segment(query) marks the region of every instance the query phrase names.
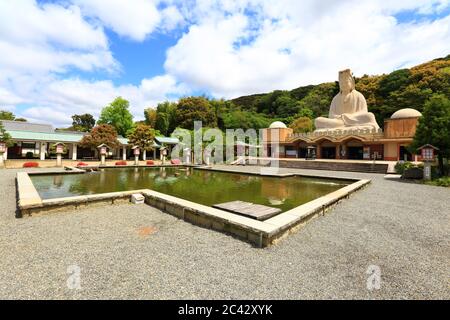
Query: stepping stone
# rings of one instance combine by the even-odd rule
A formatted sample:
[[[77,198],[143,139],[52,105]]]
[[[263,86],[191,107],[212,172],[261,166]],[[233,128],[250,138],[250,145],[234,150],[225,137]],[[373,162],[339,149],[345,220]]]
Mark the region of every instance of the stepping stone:
[[[282,211],[281,209],[242,201],[233,201],[229,202],[213,205],[212,207],[220,209],[247,217],[258,220],[265,220],[278,214]]]

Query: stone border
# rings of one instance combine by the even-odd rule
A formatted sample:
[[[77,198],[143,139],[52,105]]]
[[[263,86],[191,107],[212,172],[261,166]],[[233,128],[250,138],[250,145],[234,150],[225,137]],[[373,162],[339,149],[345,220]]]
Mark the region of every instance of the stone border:
[[[76,209],[90,205],[99,204],[104,205],[105,203],[114,204],[118,202],[130,202],[131,194],[138,193],[143,195],[147,204],[193,224],[203,227],[227,233],[249,242],[260,248],[274,244],[280,239],[302,226],[313,217],[322,214],[342,199],[369,184],[372,180],[364,179],[331,178],[356,181],[351,184],[264,221],[260,221],[245,217],[222,210],[203,205],[148,189],[136,190],[70,197],[42,200],[35,188],[27,172],[18,172],[17,177],[17,184],[19,200],[18,204],[21,216],[28,216],[63,210],[69,208]],[[220,169],[198,168],[198,169],[246,174],[261,175],[258,173],[252,173]],[[300,174],[273,174],[278,177],[295,176],[318,177],[314,175]],[[59,174],[71,173],[59,171]],[[72,173],[82,173],[77,171]]]
[[[327,175],[327,176],[311,173],[271,173],[269,169],[267,172],[258,172],[250,171],[250,172],[238,170],[220,168],[216,168],[209,166],[196,167],[196,169],[201,170],[214,171],[219,172],[232,173],[250,175],[264,176],[281,178],[288,177],[296,177],[294,176],[325,179],[345,180],[352,181],[359,181],[362,179],[351,177],[345,178],[337,176]],[[313,170],[311,169],[305,169],[308,170]]]
[[[30,178],[28,173],[24,172],[18,172],[16,178],[18,197],[18,206],[20,211],[35,208],[42,207],[42,200],[34,186]]]

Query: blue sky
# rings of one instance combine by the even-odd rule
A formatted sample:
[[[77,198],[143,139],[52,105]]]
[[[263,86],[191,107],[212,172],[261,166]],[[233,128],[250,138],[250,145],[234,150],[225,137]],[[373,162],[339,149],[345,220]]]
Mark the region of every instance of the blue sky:
[[[201,1],[157,0],[74,0],[52,1],[19,0],[14,1],[0,1],[0,67],[0,108],[9,110],[32,121],[47,122],[58,126],[69,125],[71,114],[88,112],[97,117],[102,107],[119,95],[129,100],[135,119],[142,119],[144,108],[156,106],[158,102],[177,99],[182,96],[202,94],[218,98],[228,98],[280,89],[291,89],[299,86],[336,80],[338,70],[351,67],[355,75],[384,73],[450,54],[450,0],[407,0],[386,2],[381,0],[305,0],[301,2],[294,0],[267,1],[259,0],[205,0]]]

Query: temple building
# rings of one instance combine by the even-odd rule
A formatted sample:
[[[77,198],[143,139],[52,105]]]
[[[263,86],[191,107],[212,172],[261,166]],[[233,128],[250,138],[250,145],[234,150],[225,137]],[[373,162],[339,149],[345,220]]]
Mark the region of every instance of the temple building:
[[[13,145],[7,148],[3,156],[3,160],[14,159],[37,159],[42,160],[51,159],[56,157],[52,148],[56,142],[64,143],[66,151],[63,155],[63,159],[76,160],[90,160],[99,159],[98,150],[93,148],[82,148],[79,144],[86,132],[58,130],[53,128],[52,125],[26,122],[4,120],[0,120],[6,131],[12,138]],[[131,149],[133,146],[129,144],[127,139],[118,135],[119,147],[109,151],[108,159],[121,159],[125,160],[134,157]],[[159,157],[159,148],[164,147],[170,149],[180,141],[176,138],[172,138],[159,136],[155,137],[153,158]],[[141,156],[144,161],[146,158],[146,152],[142,152]]]
[[[317,159],[382,160],[393,161],[403,160],[414,161],[420,161],[420,155],[411,154],[406,147],[412,142],[421,113],[414,109],[400,109],[384,122],[384,130],[379,128],[345,128],[329,130],[318,130],[307,133],[293,133],[293,129],[287,128],[285,124],[279,121],[272,123],[269,128],[263,130],[263,144],[268,156],[280,158],[306,158],[308,147],[313,150]],[[278,143],[278,148],[272,147]]]
[[[355,88],[355,80],[349,68],[339,72],[339,93],[332,99],[328,117],[319,117],[315,119],[315,131],[308,133],[295,133],[283,123],[278,121],[271,124],[269,128],[263,131],[263,141],[267,156],[281,158],[309,158],[313,153],[313,158],[322,159],[375,160],[397,161],[402,160],[415,161],[420,160],[417,155],[411,154],[406,147],[412,142],[421,113],[416,110],[408,108],[399,110],[392,115],[390,119],[384,120],[384,130],[380,128],[373,113],[369,112],[365,97]]]

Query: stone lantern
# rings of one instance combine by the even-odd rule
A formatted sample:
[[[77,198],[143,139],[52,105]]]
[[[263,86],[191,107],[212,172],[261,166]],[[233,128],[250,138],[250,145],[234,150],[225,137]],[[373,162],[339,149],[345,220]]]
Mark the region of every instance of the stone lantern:
[[[435,161],[436,153],[436,152],[440,149],[430,144],[426,144],[418,148],[417,150],[420,151],[422,159],[424,163],[424,177],[423,175],[424,180],[431,180],[431,163]]]
[[[62,165],[62,155],[64,152],[65,143],[57,142],[56,144],[55,142],[55,146],[57,158],[56,165],[59,167],[63,166]]]
[[[191,149],[189,148],[184,148],[183,150],[184,160],[185,164],[190,164],[191,160]]]
[[[161,147],[160,150],[162,160],[162,164],[164,165],[166,161],[166,157],[168,153],[168,152],[166,147]]]
[[[106,165],[106,156],[109,148],[106,144],[102,144],[97,147],[99,150],[99,151],[101,158],[101,165]]]
[[[3,167],[4,166],[4,162],[3,155],[6,151],[6,143],[1,141],[0,142],[0,167]]]
[[[139,165],[139,158],[140,152],[140,148],[139,146],[136,146],[132,147],[133,152],[135,159],[134,158],[134,163],[135,165]]]

